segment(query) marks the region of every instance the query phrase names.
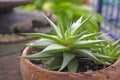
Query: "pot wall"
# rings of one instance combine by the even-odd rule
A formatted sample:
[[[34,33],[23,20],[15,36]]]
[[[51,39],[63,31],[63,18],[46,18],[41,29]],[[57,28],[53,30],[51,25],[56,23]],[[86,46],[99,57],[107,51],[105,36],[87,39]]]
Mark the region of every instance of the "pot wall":
[[[76,73],[60,72],[47,70],[43,68],[42,68],[39,66],[37,66],[31,63],[28,59],[23,59],[22,57],[20,67],[21,67],[21,71],[23,78],[23,80],[120,80],[120,59],[118,59],[116,63],[111,66],[102,70],[97,71],[93,72],[84,72]],[[32,49],[29,47],[27,47],[23,52],[22,56],[24,56],[28,54],[29,54],[29,53]]]

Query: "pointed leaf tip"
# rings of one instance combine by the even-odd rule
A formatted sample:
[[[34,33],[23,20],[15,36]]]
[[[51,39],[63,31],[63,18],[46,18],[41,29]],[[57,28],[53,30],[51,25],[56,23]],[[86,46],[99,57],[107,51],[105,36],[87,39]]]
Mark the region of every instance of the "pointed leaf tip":
[[[94,14],[90,15],[89,17],[79,24],[79,26],[73,31],[73,35],[78,34],[76,33],[80,32],[81,28],[82,30],[82,25],[84,25],[90,18],[91,20],[91,18]]]
[[[58,25],[54,25],[56,24],[51,21],[53,20],[51,20],[45,15],[44,15],[47,20],[51,26],[54,30],[57,36],[58,35],[61,39],[61,32],[59,27],[56,26]]]
[[[78,29],[78,28],[81,24],[82,20],[82,16],[74,23],[73,23],[71,27],[72,33],[77,29]]]

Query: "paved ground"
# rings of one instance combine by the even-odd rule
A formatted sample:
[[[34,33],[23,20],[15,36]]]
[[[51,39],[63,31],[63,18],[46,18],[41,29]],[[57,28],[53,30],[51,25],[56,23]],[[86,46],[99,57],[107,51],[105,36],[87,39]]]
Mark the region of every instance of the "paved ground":
[[[20,62],[18,57],[16,57],[20,55],[20,53],[12,53],[11,55],[3,56],[0,57],[0,80],[22,80],[21,77],[19,65],[19,61]]]
[[[20,43],[16,43],[4,44],[0,44],[0,80],[22,80],[20,72],[20,65],[19,67],[20,63],[20,59],[17,57],[21,55],[23,48],[24,50],[25,44],[27,42],[18,42]]]

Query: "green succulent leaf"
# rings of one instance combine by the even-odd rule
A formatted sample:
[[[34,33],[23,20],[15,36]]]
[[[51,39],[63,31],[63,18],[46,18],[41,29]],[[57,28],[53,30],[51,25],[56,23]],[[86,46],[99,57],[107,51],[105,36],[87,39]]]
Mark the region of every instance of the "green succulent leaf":
[[[60,69],[57,71],[60,71],[64,69],[73,58],[75,58],[76,55],[72,53],[68,52],[63,52],[63,62]]]
[[[70,47],[75,48],[90,48],[95,47],[93,48],[97,47],[101,47],[102,46],[96,44],[100,44],[107,41],[105,40],[89,40],[87,41],[78,41],[71,45]]]
[[[73,33],[73,35],[74,35],[78,34],[81,30],[82,29],[82,25],[83,25],[90,19],[92,19],[90,18],[94,15],[91,15],[81,23],[80,24],[78,28],[77,27]]]
[[[114,49],[117,45],[118,47],[119,42],[120,44],[120,39],[118,40],[112,44],[112,46]]]
[[[83,32],[75,36],[71,36],[66,39],[66,42],[69,44],[71,44],[78,40],[82,35],[86,33],[86,31]]]
[[[59,69],[62,63],[62,58],[60,57],[55,57],[47,66],[46,68],[52,70],[54,70]]]
[[[62,26],[62,22],[61,25],[59,22],[59,26],[61,33],[62,38],[61,36],[62,40],[66,39],[65,38],[65,30],[63,24]]]
[[[37,59],[50,57],[62,56],[62,54],[60,53],[45,53],[40,52],[30,55],[25,56],[21,56],[22,58],[33,59]]]
[[[105,55],[98,53],[93,53],[93,55],[97,57],[97,58],[109,60],[110,59],[112,59],[112,57]]]
[[[59,27],[56,26],[48,17],[44,15],[45,17],[48,21],[56,33],[60,38],[62,37],[61,34]]]
[[[82,21],[82,16],[74,23],[73,23],[71,27],[72,33],[76,31],[80,26]]]
[[[78,59],[74,58],[73,61],[72,59],[68,65],[68,71],[71,72],[77,72],[78,66]]]
[[[117,53],[117,52],[120,48],[120,45],[118,46],[112,50],[111,54],[110,55],[110,56],[115,57]]]
[[[87,50],[81,49],[77,49],[75,50],[79,53],[78,54],[85,56],[94,60],[95,61],[102,63],[102,61],[95,56],[94,56],[92,52]]]
[[[33,37],[43,38],[51,40],[60,44],[64,44],[63,43],[61,40],[62,39],[60,39],[56,36],[46,34],[38,33],[23,33],[26,35],[35,36]]]
[[[43,50],[41,51],[45,53],[46,52],[51,52],[49,53],[54,52],[61,52],[70,50],[70,48],[63,45],[57,44],[52,44],[50,45]]]
[[[100,51],[104,51],[100,53],[103,53],[106,55],[109,55],[110,52],[105,48],[101,48],[103,49]]]
[[[100,34],[101,33],[96,32],[98,33],[93,33],[84,35],[78,40],[84,40],[91,39],[95,39],[96,36]]]
[[[27,46],[31,46],[40,48],[44,48],[51,44],[55,43],[54,42],[48,39],[37,39],[39,40],[35,40],[27,44]]]
[[[114,57],[119,57],[120,55],[120,51],[117,51],[116,56]]]
[[[111,41],[107,41],[109,42],[107,43],[105,49],[106,47],[106,49],[109,53],[110,56],[111,52],[114,48],[112,46],[112,42]],[[105,44],[104,43],[104,45],[105,45]]]

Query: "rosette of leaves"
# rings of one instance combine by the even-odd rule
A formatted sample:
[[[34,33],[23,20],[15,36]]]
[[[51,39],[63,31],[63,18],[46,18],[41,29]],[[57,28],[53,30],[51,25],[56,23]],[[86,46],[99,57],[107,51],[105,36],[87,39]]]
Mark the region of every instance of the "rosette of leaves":
[[[25,33],[25,35],[35,36],[36,37],[40,38],[40,39],[33,41],[27,44],[29,46],[30,46],[42,49],[41,51],[34,54],[29,55],[21,57],[26,58],[32,60],[41,60],[42,65],[43,64],[46,64],[45,68],[52,70],[56,70],[60,71],[66,69],[67,67],[67,71],[70,72],[76,72],[78,71],[78,67],[80,63],[79,61],[83,60],[88,59],[88,61],[92,61],[96,63],[96,64],[100,64],[109,65],[113,62],[114,62],[117,56],[115,55],[119,55],[119,51],[118,50],[119,46],[117,44],[119,43],[117,42],[113,44],[109,44],[109,41],[103,40],[99,38],[100,34],[101,33],[90,33],[85,31],[81,31],[81,30],[84,26],[83,25],[87,23],[87,21],[93,16],[90,16],[82,22],[82,17],[80,17],[77,21],[70,25],[66,28],[63,27],[65,26],[60,25],[56,25],[49,19],[45,16],[52,27],[54,29],[55,33],[54,35],[45,34],[39,33]],[[112,50],[114,51],[111,51]]]

